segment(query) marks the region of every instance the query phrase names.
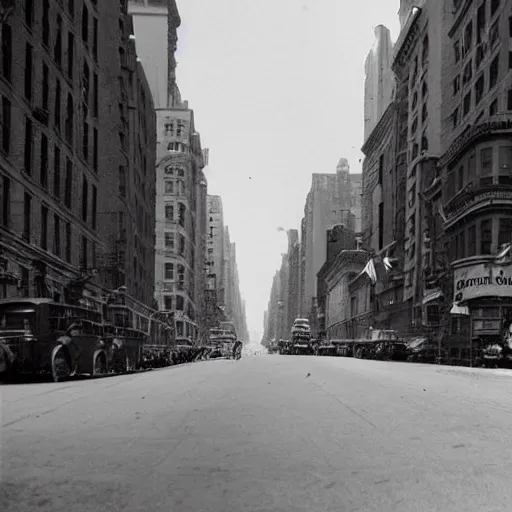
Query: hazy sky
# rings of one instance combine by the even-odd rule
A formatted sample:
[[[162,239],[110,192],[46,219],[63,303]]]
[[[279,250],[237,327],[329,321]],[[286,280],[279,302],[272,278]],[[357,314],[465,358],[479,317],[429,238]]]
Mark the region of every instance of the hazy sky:
[[[374,27],[384,23],[391,31],[393,41],[397,38],[399,0],[201,0],[177,0],[182,22],[178,34],[177,73],[181,94],[195,112],[196,129],[201,133],[203,147],[210,149],[210,163],[206,170],[210,194],[222,195],[225,221],[236,244],[242,296],[246,299],[249,331],[256,330],[261,335],[263,328],[263,313],[267,306],[272,279],[287,245],[286,234],[277,231],[278,227],[299,229],[312,172],[334,172],[340,156],[347,156],[353,173],[361,173],[363,123],[364,60],[374,41]]]

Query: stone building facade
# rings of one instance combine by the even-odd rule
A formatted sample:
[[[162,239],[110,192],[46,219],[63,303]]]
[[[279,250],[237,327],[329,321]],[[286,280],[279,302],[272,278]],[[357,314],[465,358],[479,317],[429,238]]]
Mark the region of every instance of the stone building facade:
[[[151,257],[133,267],[126,257],[113,262],[123,276],[116,282],[105,269],[113,238],[117,234],[119,214],[126,210],[120,209],[117,200],[120,194],[117,171],[128,159],[122,144],[134,138],[145,122],[151,127],[153,116],[151,97],[142,69],[135,63],[133,43],[128,37],[130,19],[119,3],[100,3],[88,0],[79,4],[35,1],[15,2],[13,11],[2,26],[2,63],[0,77],[0,93],[2,104],[2,142],[0,154],[1,217],[0,228],[1,271],[0,296],[47,296],[63,301],[64,289],[71,280],[89,279],[88,293],[95,294],[119,284],[128,286],[130,294],[147,303],[152,300],[152,284],[146,285],[146,278],[152,276]],[[130,177],[142,169],[144,156],[155,146],[150,129],[143,149],[135,149],[131,156],[138,161]],[[124,121],[119,110],[104,108],[107,95],[111,105],[133,106],[134,113]],[[137,91],[120,88],[124,69],[131,71]],[[154,216],[147,208],[142,221],[150,232]],[[104,225],[106,213],[116,219],[107,231]],[[147,238],[142,238],[139,254],[147,249]],[[106,197],[114,201],[105,212]],[[149,195],[153,185],[149,176],[147,186]],[[141,199],[143,209],[148,204]]]
[[[473,2],[457,1],[452,13],[447,15],[447,30],[448,40],[442,68],[442,154],[439,162],[440,178],[432,186],[431,201],[435,209],[442,205],[443,217],[436,241],[438,256],[432,263],[432,276],[445,299],[432,303],[438,306],[436,312],[444,321],[444,333],[451,342],[450,350],[457,351],[457,342],[468,356],[470,339],[491,343],[501,339],[503,327],[512,317],[512,285],[509,254],[502,261],[497,261],[497,254],[512,241],[512,87],[510,43],[512,39],[512,1]]]

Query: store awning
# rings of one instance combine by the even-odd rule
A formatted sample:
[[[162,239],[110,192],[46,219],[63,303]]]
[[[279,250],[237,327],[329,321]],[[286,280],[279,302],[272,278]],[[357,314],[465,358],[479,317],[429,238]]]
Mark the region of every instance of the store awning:
[[[424,295],[422,302],[423,306],[424,305],[444,297],[443,291],[438,288],[435,288],[430,291]]]
[[[450,311],[450,314],[457,315],[469,315],[469,308],[466,306],[461,306],[457,303],[453,303],[453,305]]]

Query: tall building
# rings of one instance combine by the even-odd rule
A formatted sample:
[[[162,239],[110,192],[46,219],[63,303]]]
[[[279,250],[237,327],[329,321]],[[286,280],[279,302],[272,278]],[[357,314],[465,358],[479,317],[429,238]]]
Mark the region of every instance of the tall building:
[[[393,44],[391,40],[391,36],[388,28],[382,25],[378,25],[375,29],[375,42],[368,54],[365,63],[364,117],[364,140],[366,141],[373,130],[384,113],[392,99],[394,86],[394,78],[391,66],[393,54]]]
[[[156,297],[160,309],[174,312],[177,336],[192,339],[205,336],[206,292],[207,183],[203,170],[206,164],[206,154],[201,145],[200,137],[195,128],[194,113],[182,99],[176,80],[176,67],[175,54],[178,37],[177,30],[181,23],[175,0],[129,0],[129,10],[133,17],[139,58],[148,78],[156,109],[157,157],[156,168],[157,182],[156,205],[156,250],[155,265]]]
[[[430,240],[426,233],[428,217],[423,195],[436,176],[436,164],[441,151],[441,127],[442,123],[441,102],[441,71],[443,51],[445,44],[445,2],[417,2],[407,11],[407,2],[402,2],[402,30],[396,43],[392,66],[396,81],[396,112],[397,124],[395,164],[397,199],[396,219],[404,215],[404,226],[398,228],[395,235],[397,245],[403,245],[402,259],[404,280],[402,302],[409,311],[411,334],[417,329],[421,329],[425,319],[427,307],[425,303],[424,257],[430,250]]]
[[[157,152],[156,239],[155,274],[157,298],[160,309],[175,312],[176,328],[176,336],[194,339],[199,335],[198,328],[204,294],[203,288],[206,284],[204,271],[206,250],[205,244],[206,228],[205,221],[206,209],[201,204],[203,198],[206,206],[206,196],[200,192],[207,186],[203,171],[204,163],[199,134],[195,131],[193,111],[184,103],[177,104],[171,109],[157,109],[157,126],[158,148]]]
[[[137,60],[137,54],[133,38],[133,23],[125,8],[120,14],[118,4],[110,2],[99,4],[101,22],[114,29],[106,31],[100,30],[102,46],[98,59],[102,71],[99,76],[99,97],[96,104],[83,106],[81,119],[77,122],[82,131],[82,144],[84,159],[91,138],[98,147],[100,169],[111,171],[100,173],[100,185],[96,200],[94,188],[91,202],[97,203],[98,217],[97,230],[103,242],[103,250],[98,254],[97,263],[101,281],[111,290],[126,285],[128,294],[149,306],[154,306],[154,242],[155,215],[154,202],[156,181],[154,172],[156,140],[154,108],[151,93],[141,65]],[[92,129],[94,137],[87,133],[91,131],[90,120],[97,108],[100,112],[99,136],[93,123]],[[89,73],[84,62],[84,87],[87,87]]]
[[[225,244],[224,240],[225,230],[223,212],[222,200],[220,196],[208,195],[208,218],[207,241],[207,265],[212,288],[216,290],[217,298],[219,305],[225,305],[225,288],[226,284],[224,260],[225,260]]]
[[[425,263],[428,277],[433,281],[433,291],[437,291],[437,300],[430,300],[429,316],[439,315],[454,349],[458,344],[468,354],[470,336],[486,345],[500,340],[506,321],[512,318],[512,275],[509,254],[500,260],[496,255],[512,243],[512,77],[511,73],[512,1],[496,1],[474,3],[454,2],[454,8],[447,13],[447,42],[441,75],[442,101],[440,112],[442,131],[441,157],[438,163],[441,177],[431,184],[429,198],[434,211],[441,205],[444,219],[437,215],[437,226],[432,226],[433,254]],[[445,301],[438,300],[441,293]]]
[[[128,9],[133,18],[136,38],[138,42],[137,47],[138,56],[146,73],[156,108],[167,108],[172,106],[175,102],[176,67],[175,54],[178,39],[177,34],[181,21],[175,0],[128,0]]]
[[[2,26],[2,59],[0,87],[2,102],[2,126],[0,160],[1,209],[0,226],[0,296],[45,296],[64,301],[69,282],[87,281],[86,293],[97,295],[104,289],[125,285],[131,295],[148,304],[153,296],[151,251],[146,254],[154,217],[149,206],[154,185],[151,172],[145,181],[146,193],[134,192],[122,206],[118,197],[123,193],[120,168],[125,167],[125,192],[143,172],[144,158],[151,167],[151,153],[155,146],[151,128],[146,131],[143,148],[128,149],[129,142],[153,122],[151,96],[141,68],[136,65],[134,43],[129,39],[130,19],[119,3],[86,1],[79,4],[71,2],[63,3],[44,1],[15,2],[11,15]],[[131,74],[136,88],[125,84],[127,73]],[[123,233],[122,215],[132,226]],[[128,115],[128,102],[133,111]]]
[[[286,317],[285,332],[289,334],[295,318],[299,317],[300,307],[299,303],[300,299],[300,249],[299,234],[297,230],[293,229],[287,231],[288,239],[287,264],[288,266],[288,277],[286,301]]]
[[[282,315],[284,303],[281,299],[281,284],[280,271],[278,270],[275,274],[273,279],[268,307],[266,312],[263,338],[262,343],[264,346],[268,346],[269,342],[273,340],[279,341],[278,333],[280,329],[280,324],[282,321]]]
[[[225,226],[224,232],[224,311],[227,320],[234,322],[238,335],[241,340],[246,341],[248,336],[244,303],[240,291],[239,276],[236,255],[236,244],[230,241],[229,227]]]
[[[338,224],[357,232],[360,232],[361,212],[360,192],[361,188],[361,175],[350,174],[348,162],[345,158],[341,158],[335,174],[313,174],[311,189],[307,196],[302,225],[301,284],[301,315],[309,318],[312,324],[316,315],[315,307],[317,280],[316,275],[326,260],[326,245],[327,230]]]

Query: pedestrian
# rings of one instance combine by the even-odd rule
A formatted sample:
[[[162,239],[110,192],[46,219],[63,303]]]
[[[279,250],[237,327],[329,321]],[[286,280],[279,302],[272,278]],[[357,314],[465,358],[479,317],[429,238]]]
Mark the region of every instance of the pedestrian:
[[[241,354],[242,342],[238,340],[236,340],[234,344],[233,351],[233,357],[235,360],[239,360],[241,358]]]

